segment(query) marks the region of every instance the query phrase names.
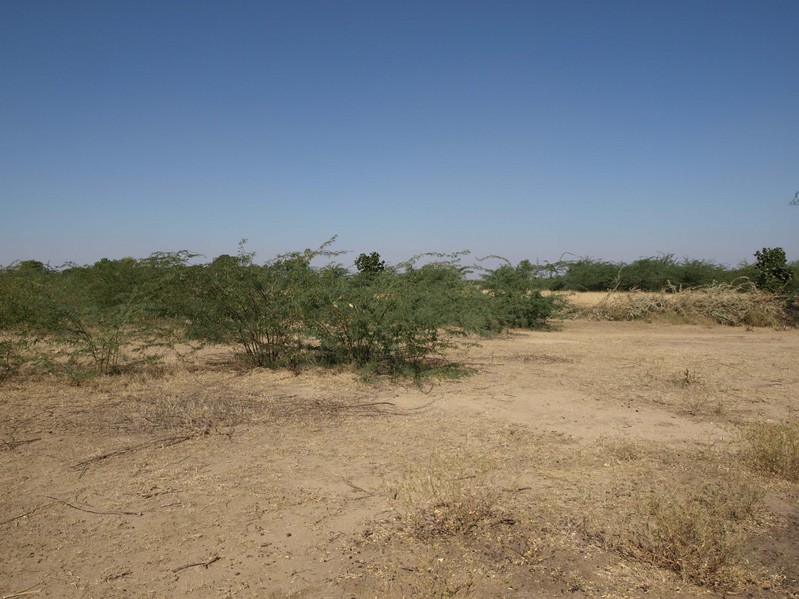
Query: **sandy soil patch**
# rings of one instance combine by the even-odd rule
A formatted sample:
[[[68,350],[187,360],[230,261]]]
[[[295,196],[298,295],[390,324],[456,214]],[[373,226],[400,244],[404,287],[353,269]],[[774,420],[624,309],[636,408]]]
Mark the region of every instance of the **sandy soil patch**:
[[[739,460],[740,432],[749,423],[797,416],[799,331],[573,321],[552,332],[516,332],[455,351],[451,357],[473,371],[469,377],[416,384],[406,381],[363,382],[353,372],[233,370],[221,349],[157,378],[133,375],[98,379],[76,388],[63,381],[9,382],[0,387],[0,539],[0,596],[87,597],[549,597],[566,593],[578,597],[688,597],[739,592],[751,597],[799,597],[799,489],[796,484],[753,474]],[[733,498],[757,497],[740,521],[736,560],[708,584],[633,551],[641,498],[670,489],[698,489],[712,483]]]

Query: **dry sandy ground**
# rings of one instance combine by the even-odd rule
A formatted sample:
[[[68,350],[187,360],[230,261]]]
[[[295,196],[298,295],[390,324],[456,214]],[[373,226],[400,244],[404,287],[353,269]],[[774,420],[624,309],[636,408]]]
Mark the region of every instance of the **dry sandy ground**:
[[[718,480],[757,488],[758,506],[727,588],[749,597],[799,597],[799,492],[796,485],[756,476],[739,465],[739,432],[748,422],[797,416],[799,331],[572,321],[551,332],[518,332],[454,351],[451,357],[473,370],[470,376],[415,385],[407,381],[363,382],[352,372],[307,371],[299,373],[236,370],[227,351],[204,354],[157,377],[134,375],[98,379],[75,388],[63,381],[9,381],[0,390],[0,597],[554,597],[623,597],[724,596],[724,587],[703,587],[624,551],[625,507],[644,489],[666,489]]]

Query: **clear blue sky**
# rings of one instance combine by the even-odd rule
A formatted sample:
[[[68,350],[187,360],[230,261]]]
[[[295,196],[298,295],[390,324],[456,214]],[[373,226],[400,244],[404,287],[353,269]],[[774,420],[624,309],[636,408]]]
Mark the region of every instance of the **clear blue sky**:
[[[0,265],[22,258],[58,264],[189,249],[209,257],[234,252],[243,237],[263,261],[281,252],[316,247],[336,234],[338,250],[372,251],[394,263],[419,252],[469,250],[475,255],[500,254],[512,259],[555,260],[563,253],[627,261],[661,252],[736,264],[764,246],[783,246],[791,260],[799,259],[799,207],[787,205],[799,189],[799,0],[304,1],[2,0],[0,14]]]

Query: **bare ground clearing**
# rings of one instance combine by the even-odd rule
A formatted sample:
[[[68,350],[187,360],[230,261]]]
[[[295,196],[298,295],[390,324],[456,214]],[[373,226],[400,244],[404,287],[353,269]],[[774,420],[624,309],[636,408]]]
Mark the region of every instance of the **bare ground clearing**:
[[[799,331],[574,321],[553,332],[518,332],[453,352],[452,358],[474,370],[471,376],[416,386],[406,381],[366,384],[351,372],[306,371],[300,374],[262,370],[239,372],[219,364],[230,357],[220,350],[199,356],[195,364],[176,366],[159,379],[131,375],[98,379],[76,388],[63,381],[11,381],[0,388],[0,597],[553,597],[695,597],[736,592],[749,597],[799,597],[799,485],[749,473],[738,456],[741,430],[749,422],[797,417]],[[651,521],[634,530],[636,501],[665,489],[696,489],[710,481],[737,497],[745,486],[758,496],[751,518],[741,525],[739,550],[715,583],[702,586],[684,570],[676,572],[635,552]]]

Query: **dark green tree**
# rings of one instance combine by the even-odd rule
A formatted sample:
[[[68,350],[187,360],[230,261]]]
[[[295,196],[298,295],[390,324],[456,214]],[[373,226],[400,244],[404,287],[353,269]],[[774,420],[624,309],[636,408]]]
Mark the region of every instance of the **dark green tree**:
[[[787,263],[785,251],[778,246],[777,248],[764,248],[755,253],[756,262],[755,266],[758,272],[756,283],[757,287],[764,290],[772,292],[778,292],[784,290],[786,286],[790,281],[792,277],[792,273]]]
[[[385,262],[381,259],[380,254],[376,252],[372,252],[371,254],[362,253],[356,258],[355,263],[356,268],[359,273],[365,273],[369,274],[385,271]]]

